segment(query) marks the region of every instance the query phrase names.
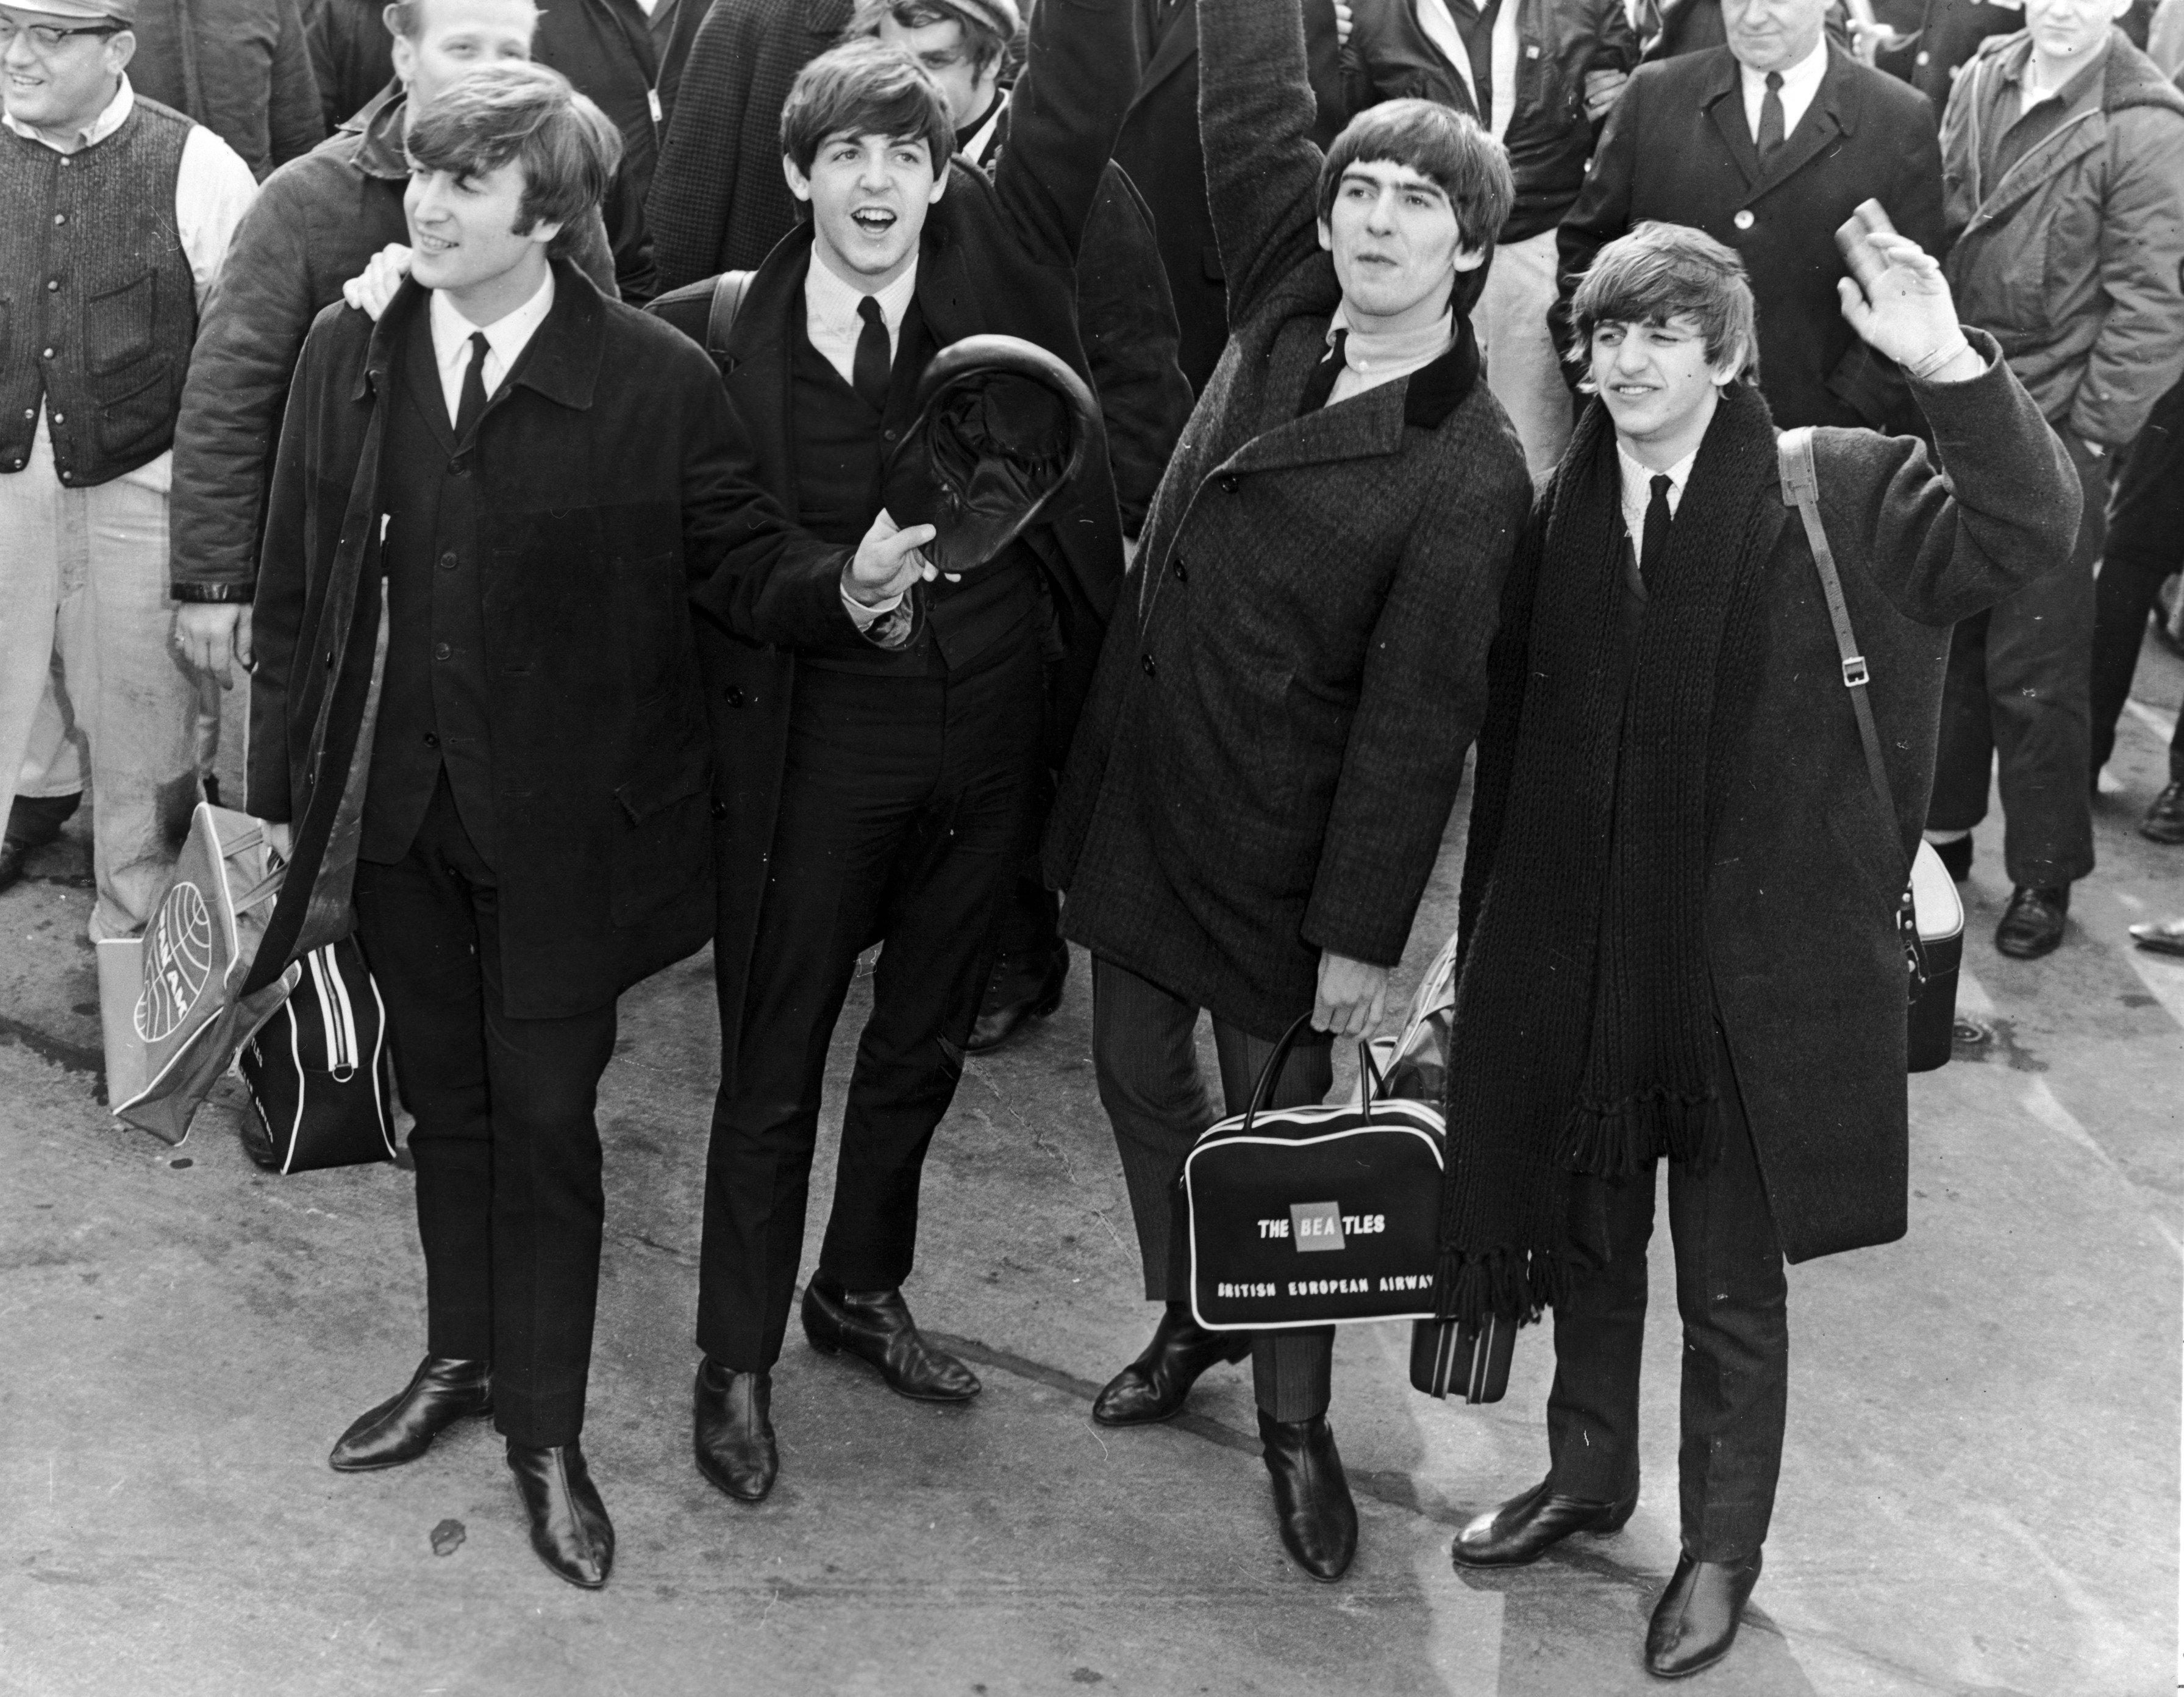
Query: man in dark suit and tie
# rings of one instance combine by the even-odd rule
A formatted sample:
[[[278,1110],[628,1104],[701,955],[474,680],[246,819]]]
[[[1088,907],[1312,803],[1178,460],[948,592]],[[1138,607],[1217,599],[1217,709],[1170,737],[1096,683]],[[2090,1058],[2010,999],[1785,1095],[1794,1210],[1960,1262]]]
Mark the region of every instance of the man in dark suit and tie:
[[[1648,220],[1696,226],[1734,249],[1745,263],[1758,308],[1759,379],[1778,426],[1919,427],[1901,376],[1853,333],[1841,315],[1836,284],[1846,273],[1832,234],[1863,200],[1877,198],[1898,231],[1931,254],[1944,248],[1941,158],[1934,111],[1915,89],[1861,64],[1825,37],[1826,0],[1721,0],[1727,45],[1641,66],[1609,116],[1585,188],[1561,226],[1559,299],[1552,313],[1558,343],[1568,349],[1569,301],[1599,248]]]
[[[804,1298],[803,1326],[815,1348],[861,1357],[906,1398],[959,1403],[979,1392],[976,1376],[919,1333],[900,1291],[913,1266],[922,1160],[954,1094],[993,952],[992,934],[1035,824],[1039,786],[1076,716],[1123,574],[1122,533],[1104,440],[1025,535],[961,583],[937,581],[918,551],[931,528],[898,528],[882,500],[883,458],[910,425],[919,377],[939,349],[977,333],[1029,340],[1085,374],[1074,303],[1076,257],[1134,76],[1129,0],[1074,0],[1040,7],[1011,105],[1011,139],[992,176],[950,159],[955,135],[946,96],[913,55],[874,40],[848,42],[804,67],[780,115],[783,170],[806,215],[756,270],[725,348],[726,388],[738,420],[742,521],[720,567],[694,588],[727,814],[720,838],[716,963],[723,1052],[707,1173],[699,1290],[694,1446],[704,1476],[741,1501],[764,1499],[778,1467],[769,1393],[795,1289],[827,1047],[861,951],[883,944],[845,1108],[833,1217]]]

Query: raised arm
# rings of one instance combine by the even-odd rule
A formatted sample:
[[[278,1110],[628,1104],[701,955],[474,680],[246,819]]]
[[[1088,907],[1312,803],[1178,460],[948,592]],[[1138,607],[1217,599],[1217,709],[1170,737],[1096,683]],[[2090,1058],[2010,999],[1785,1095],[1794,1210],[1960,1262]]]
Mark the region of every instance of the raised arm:
[[[1318,252],[1316,194],[1323,154],[1310,138],[1318,109],[1309,76],[1300,0],[1199,0],[1200,122],[1210,209],[1227,282],[1228,317],[1233,326],[1251,315],[1273,286]]]
[[[1135,91],[1138,60],[1132,0],[1046,0],[1031,11],[1026,67],[1011,98],[1008,142],[994,173],[995,193],[1026,248],[1045,263],[1073,265],[1122,121]]]
[[[753,72],[760,51],[760,8],[725,0],[713,6],[692,42],[645,208],[659,290],[664,292],[716,273],[725,232],[734,212],[732,193],[745,124]]]
[[[1570,340],[1570,304],[1579,284],[1602,247],[1630,232],[1632,186],[1636,162],[1640,109],[1657,70],[1646,65],[1633,75],[1609,112],[1580,197],[1564,217],[1557,232],[1557,297],[1548,310],[1548,327],[1558,349],[1567,354]],[[1584,374],[1583,368],[1563,363],[1563,377],[1574,388]]]

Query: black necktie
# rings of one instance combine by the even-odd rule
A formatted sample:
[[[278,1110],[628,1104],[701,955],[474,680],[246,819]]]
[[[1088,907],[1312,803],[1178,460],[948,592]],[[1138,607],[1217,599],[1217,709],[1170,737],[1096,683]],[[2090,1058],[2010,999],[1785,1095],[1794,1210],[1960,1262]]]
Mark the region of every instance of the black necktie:
[[[1641,575],[1649,587],[1653,585],[1656,570],[1665,553],[1672,517],[1668,497],[1672,482],[1666,473],[1655,475],[1651,480],[1651,497],[1645,514],[1640,563]]]
[[[487,399],[482,377],[482,366],[490,345],[483,332],[476,332],[468,338],[473,351],[460,388],[454,430],[459,442],[467,438],[485,407]]]
[[[1763,166],[1786,142],[1785,115],[1780,92],[1784,80],[1780,73],[1769,71],[1764,76],[1765,90],[1762,103],[1757,139],[1757,150]]]
[[[860,397],[877,414],[885,413],[892,360],[890,338],[878,299],[867,294],[861,299],[858,311],[863,325],[855,352],[852,385]]]
[[[1347,329],[1339,327],[1334,332],[1332,344],[1327,354],[1307,377],[1299,403],[1298,414],[1301,417],[1319,410],[1328,403],[1334,386],[1346,366]]]

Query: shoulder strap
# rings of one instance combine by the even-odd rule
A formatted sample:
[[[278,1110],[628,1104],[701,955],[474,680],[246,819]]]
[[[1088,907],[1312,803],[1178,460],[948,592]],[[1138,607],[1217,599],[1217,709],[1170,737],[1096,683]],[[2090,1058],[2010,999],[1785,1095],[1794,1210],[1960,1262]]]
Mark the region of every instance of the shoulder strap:
[[[750,270],[723,271],[714,280],[706,327],[706,349],[718,364],[726,366],[727,343],[733,326],[755,275]]]
[[[1843,682],[1849,692],[1865,754],[1869,781],[1892,840],[1897,829],[1897,815],[1876,727],[1866,691],[1869,673],[1866,661],[1858,650],[1836,565],[1819,512],[1817,477],[1810,427],[1783,432],[1777,444],[1785,503],[1797,507],[1823,589],[1839,653]]]

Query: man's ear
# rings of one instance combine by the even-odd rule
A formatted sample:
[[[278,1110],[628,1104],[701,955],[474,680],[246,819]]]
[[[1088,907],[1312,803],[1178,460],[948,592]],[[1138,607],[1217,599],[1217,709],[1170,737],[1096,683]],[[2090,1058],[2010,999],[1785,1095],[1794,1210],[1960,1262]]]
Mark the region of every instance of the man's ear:
[[[1453,260],[1453,269],[1459,273],[1475,271],[1485,263],[1488,251],[1485,246],[1469,247],[1459,244]]]
[[[123,30],[108,39],[105,44],[104,61],[109,73],[118,75],[123,73],[134,57],[137,46],[137,37],[133,30]]]
[[[791,155],[783,154],[782,162],[785,179],[792,194],[800,202],[809,203],[811,198],[811,188],[810,180],[804,171],[800,169]]]
[[[561,221],[542,220],[535,221],[530,231],[526,232],[526,238],[543,245],[549,244],[559,237],[566,226]]]
[[[928,204],[938,204],[945,191],[950,173],[949,163],[944,159],[940,162],[933,185],[927,197]]]
[[[385,9],[383,18],[392,38],[391,49],[392,65],[398,80],[406,90],[415,73],[415,45],[400,31],[396,22],[397,7],[390,3]]]
[[[1334,247],[1330,222],[1323,216],[1316,220],[1318,243],[1323,251],[1332,253]]]

